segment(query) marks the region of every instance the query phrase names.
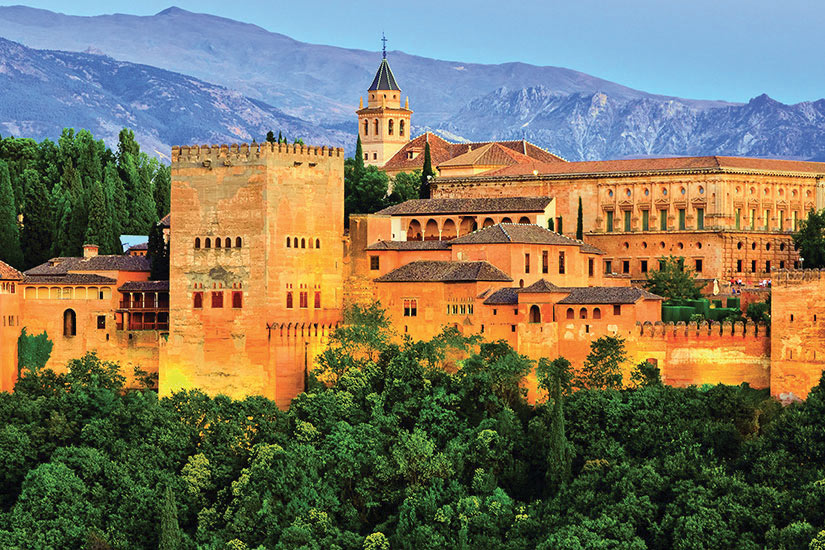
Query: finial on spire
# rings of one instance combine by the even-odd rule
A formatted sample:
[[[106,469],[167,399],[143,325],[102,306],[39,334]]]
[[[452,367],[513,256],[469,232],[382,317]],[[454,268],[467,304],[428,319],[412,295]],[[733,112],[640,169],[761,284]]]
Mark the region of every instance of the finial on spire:
[[[382,32],[382,38],[381,40],[383,44],[382,51],[383,55],[383,59],[386,59],[386,44],[387,40],[383,31]]]

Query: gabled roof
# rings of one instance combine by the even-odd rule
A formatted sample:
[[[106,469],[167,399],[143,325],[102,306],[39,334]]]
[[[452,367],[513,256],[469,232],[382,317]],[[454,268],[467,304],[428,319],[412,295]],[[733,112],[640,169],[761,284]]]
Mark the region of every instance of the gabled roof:
[[[148,250],[148,242],[146,243],[141,243],[133,245],[128,248],[127,252],[132,251]]]
[[[519,292],[528,293],[564,292],[570,289],[559,287],[545,279],[541,279],[532,284],[519,290]]]
[[[486,227],[469,234],[452,240],[450,245],[521,243],[570,246],[583,246],[583,242],[565,236],[535,224],[502,223]]]
[[[509,282],[513,280],[506,274],[491,264],[485,261],[465,262],[441,261],[415,261],[400,267],[374,280],[378,282],[463,282],[486,281],[498,281]]]
[[[438,199],[413,199],[379,210],[377,214],[398,216],[407,215],[446,214],[474,214],[497,213],[538,213],[544,211],[553,199],[549,197],[496,197],[494,198],[460,198]]]
[[[61,257],[53,258],[42,264],[26,271],[25,275],[65,275],[70,272],[85,271],[126,271],[130,272],[149,271],[151,263],[149,258],[145,256],[113,255],[99,255],[88,258],[78,257]]]
[[[502,167],[522,163],[531,162],[531,158],[525,154],[513,150],[499,143],[492,142],[467,151],[439,164],[438,168],[460,167],[473,166],[498,166]]]
[[[449,250],[450,246],[450,241],[427,240],[429,241],[378,241],[368,246],[365,250],[370,250],[374,251],[381,250]]]
[[[506,287],[499,289],[485,299],[484,304],[489,305],[513,305],[518,304],[518,296],[519,288]]]
[[[368,91],[385,90],[391,90],[400,91],[395,78],[385,57],[383,58],[372,83],[368,89]]]
[[[557,303],[562,304],[632,304],[641,299],[664,300],[664,298],[649,292],[645,290],[632,287],[582,287],[566,289],[571,293]]]
[[[19,280],[23,279],[23,274],[19,271],[8,264],[0,260],[0,280]]]

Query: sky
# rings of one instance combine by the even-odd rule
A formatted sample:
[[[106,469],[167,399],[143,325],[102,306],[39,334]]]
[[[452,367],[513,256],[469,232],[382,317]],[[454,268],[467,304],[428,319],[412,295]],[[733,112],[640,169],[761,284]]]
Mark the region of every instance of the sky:
[[[236,3],[223,0],[108,0],[104,2],[87,0],[29,0],[26,5],[74,15],[98,15],[104,13],[150,15],[172,6],[252,23],[300,41],[379,51],[381,31],[387,34],[388,48],[416,55],[461,62],[500,63],[516,61],[569,68],[652,93],[699,99],[715,99],[744,102],[763,93],[787,104],[825,98],[825,3],[821,0],[573,0],[566,1],[434,0],[367,2],[312,0],[244,0]]]

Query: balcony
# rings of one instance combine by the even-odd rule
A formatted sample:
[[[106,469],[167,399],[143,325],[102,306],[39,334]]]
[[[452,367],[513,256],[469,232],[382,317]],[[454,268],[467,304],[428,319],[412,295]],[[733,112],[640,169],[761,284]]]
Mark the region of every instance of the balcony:
[[[160,300],[156,302],[152,300],[147,300],[143,301],[139,300],[121,300],[119,303],[119,309],[142,310],[169,310],[169,304],[168,300]]]

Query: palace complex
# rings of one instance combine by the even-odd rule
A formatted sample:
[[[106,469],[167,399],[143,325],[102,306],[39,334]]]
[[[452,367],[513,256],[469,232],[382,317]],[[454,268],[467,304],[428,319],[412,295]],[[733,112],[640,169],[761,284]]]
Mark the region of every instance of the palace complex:
[[[569,162],[524,140],[453,144],[430,132],[411,139],[411,112],[385,57],[357,112],[365,162],[394,175],[421,168],[427,146],[438,175],[430,182],[431,199],[410,200],[371,214],[353,214],[344,230],[344,152],[340,149],[275,143],[173,147],[171,214],[161,221],[170,246],[170,280],[151,281],[145,247],[133,247],[123,256],[101,256],[90,243],[79,258],[55,258],[22,274],[0,262],[0,390],[11,390],[17,377],[17,340],[23,327],[30,334],[47,333],[54,346],[48,365],[58,370],[87,351],[158,374],[161,395],[190,387],[233,396],[264,395],[285,406],[304,388],[305,376],[349,305],[380,301],[399,336],[426,339],[449,327],[490,340],[504,340],[530,358],[564,356],[580,366],[593,340],[608,334],[624,337],[631,366],[644,360],[657,364],[667,384],[748,383],[784,398],[803,398],[818,380],[825,361],[825,345],[817,324],[825,321],[825,311],[818,298],[825,289],[825,276],[804,268],[790,237],[809,210],[825,208],[825,163],[722,157],[705,157]],[[662,323],[662,298],[641,289],[641,282],[662,256],[681,256],[722,297],[730,291],[730,280],[772,281],[772,328],[739,323]],[[581,204],[582,240],[574,239]],[[528,376],[527,389],[535,390],[535,380]]]

